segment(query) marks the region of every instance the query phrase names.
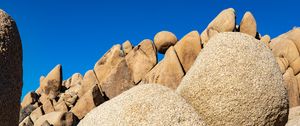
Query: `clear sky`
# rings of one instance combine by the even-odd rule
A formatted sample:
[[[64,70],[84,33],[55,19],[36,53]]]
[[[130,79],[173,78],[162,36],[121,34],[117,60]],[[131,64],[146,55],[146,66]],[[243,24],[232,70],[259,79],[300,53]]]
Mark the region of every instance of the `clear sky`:
[[[74,73],[78,72],[84,74],[87,70],[92,69],[97,60],[113,45],[129,40],[135,45],[145,38],[153,39],[154,34],[162,30],[168,30],[176,34],[179,39],[192,30],[197,30],[201,33],[210,21],[221,11],[232,6],[236,11],[238,24],[246,11],[251,11],[255,17],[258,24],[258,30],[262,35],[269,34],[272,38],[291,29],[295,26],[300,26],[300,18],[299,1],[285,0],[219,0],[170,0],[166,1],[160,0],[133,0],[129,1],[101,0],[0,0],[0,7],[12,16],[16,21],[20,32],[23,45],[23,68],[24,74],[23,97],[28,91],[35,90],[39,85],[39,79],[41,75],[46,75],[56,64],[62,64],[63,68],[63,78],[66,79]]]

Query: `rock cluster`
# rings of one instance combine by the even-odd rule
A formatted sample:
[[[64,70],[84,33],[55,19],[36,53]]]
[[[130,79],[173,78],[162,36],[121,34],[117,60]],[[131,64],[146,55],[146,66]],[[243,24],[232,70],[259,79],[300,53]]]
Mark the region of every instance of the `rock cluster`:
[[[300,46],[300,28],[294,28],[294,29],[273,39],[272,40],[269,45],[269,46],[273,53],[278,63],[284,79],[286,88],[288,89],[289,101],[290,108],[291,107],[300,106],[300,73],[299,75],[300,69],[300,52],[299,54]]]
[[[229,7],[217,15],[201,34],[197,31],[191,31],[179,40],[173,33],[166,31],[158,32],[152,40],[145,39],[135,46],[128,40],[121,44],[115,45],[102,56],[95,64],[93,69],[86,72],[84,76],[78,73],[73,74],[70,78],[62,81],[62,66],[58,65],[45,76],[40,77],[40,87],[35,91],[30,92],[26,95],[21,103],[21,109],[19,119],[19,125],[25,126],[40,125],[94,125],[116,125],[120,124],[129,125],[190,125],[194,124],[203,125],[284,125],[287,121],[288,108],[299,106],[300,82],[298,78],[300,68],[298,45],[300,48],[299,27],[274,39],[267,35],[262,36],[258,33],[255,17],[249,12],[245,13],[239,25],[237,26],[235,10]],[[164,54],[164,58],[158,62],[157,53]],[[241,32],[239,33],[226,33],[228,32]]]
[[[40,80],[40,87],[34,92],[29,92],[24,98],[21,104],[22,108],[21,109],[19,120],[20,125],[33,126],[38,126],[46,124],[53,125],[66,125],[68,126],[75,125],[90,111],[97,106],[108,100],[104,93],[99,85],[97,78],[93,70],[88,70],[84,76],[78,73],[73,74],[68,80],[62,81],[62,65],[57,65],[50,71],[46,77],[42,76]]]

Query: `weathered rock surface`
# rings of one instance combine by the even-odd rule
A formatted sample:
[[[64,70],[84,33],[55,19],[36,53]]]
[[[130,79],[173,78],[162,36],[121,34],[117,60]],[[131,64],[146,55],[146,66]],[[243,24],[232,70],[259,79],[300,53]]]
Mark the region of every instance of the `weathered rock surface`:
[[[283,75],[283,76],[285,87],[288,91],[289,105],[290,108],[295,107],[300,105],[299,92],[298,83],[297,79],[294,74],[292,68],[289,67]]]
[[[262,43],[250,36],[245,34],[228,32],[219,34],[211,39],[199,55],[194,64],[182,81],[176,91],[183,97],[196,109],[198,113],[208,125],[283,125],[287,122],[288,104],[287,94],[283,84],[283,79],[278,66],[270,50]]]
[[[114,68],[120,63],[124,56],[123,51],[121,49],[121,45],[117,44],[119,45],[114,45],[109,51],[105,53],[103,57],[98,61],[97,62],[94,67],[94,70],[96,74],[98,80],[101,82],[105,79],[112,70]]]
[[[164,54],[165,54],[165,53],[168,49],[170,47],[175,45],[177,41],[177,37],[171,32],[167,31],[160,31],[162,32],[158,32],[154,37],[154,43],[156,48],[159,53]]]
[[[33,122],[34,122],[44,114],[42,108],[43,107],[39,107],[37,108],[33,111],[31,112],[30,117]]]
[[[300,106],[296,107],[290,108],[289,113],[289,120],[287,124],[284,126],[299,126],[300,124]]]
[[[269,46],[269,42],[270,44],[271,39],[269,35],[265,35],[261,37],[260,41],[264,42],[265,43],[268,48]]]
[[[243,17],[239,26],[239,30],[238,31],[242,33],[245,33],[251,36],[256,37],[257,31],[257,26],[256,21],[254,17],[251,12],[250,13],[249,11],[245,13]]]
[[[49,97],[47,98],[54,99],[59,93],[59,91],[61,87],[62,83],[62,67],[59,63],[59,65],[55,66],[48,74],[45,78],[40,85],[42,92],[43,93]]]
[[[174,47],[176,51],[178,57],[183,67],[185,72],[187,72],[194,62],[198,54],[201,50],[200,37],[199,33],[196,31],[192,31],[183,37]]]
[[[147,74],[157,63],[156,49],[151,40],[147,39],[144,39],[140,44],[133,48],[133,49],[125,58],[128,65],[128,67],[132,73],[133,80],[135,84],[139,83],[145,74]]]
[[[21,108],[23,108],[31,104],[33,104],[38,101],[38,95],[34,92],[31,92],[27,93],[24,97],[22,102],[21,103]]]
[[[176,89],[185,73],[182,67],[178,58],[175,50],[173,46],[167,50],[167,51],[163,60],[152,69],[145,77],[142,82],[143,83],[155,83],[163,85],[173,89]]]
[[[6,126],[7,125],[18,125],[18,120],[20,108],[20,99],[22,87],[22,46],[20,37],[15,21],[7,13],[0,9],[0,74],[0,108],[2,109],[0,113],[0,125]]]
[[[284,77],[284,79],[285,85],[288,90],[289,99],[289,103],[290,107],[294,107],[300,105],[300,98],[299,100],[300,94],[300,73],[299,75],[300,69],[300,54],[299,56],[300,42],[300,28],[294,28],[294,29],[275,38],[270,41],[269,46],[273,53],[280,67],[280,69]]]
[[[133,48],[133,45],[131,44],[129,40],[125,41],[122,45],[122,48],[126,56]]]
[[[96,76],[94,71],[92,70],[90,70],[86,72],[83,78],[81,87],[78,93],[78,96],[81,97],[89,90],[94,86],[94,85],[99,84],[99,83]]]
[[[209,24],[205,30],[201,33],[201,38],[202,42],[204,45],[207,44],[208,40],[212,37],[218,33],[225,32],[231,32],[235,30],[235,23],[236,25],[235,18],[235,10],[233,8],[229,8],[224,10],[219,14],[216,16],[214,20],[210,23]]]
[[[94,109],[89,113],[86,116],[81,122],[80,120],[79,126],[104,125],[200,125],[204,125],[200,118],[192,107],[186,103],[184,99],[182,98],[172,90],[157,84],[146,84],[144,85],[139,85],[106,102]]]
[[[75,114],[79,119],[81,119],[90,111],[97,106],[101,104],[106,101],[102,96],[102,95],[98,86],[99,85],[94,85],[94,87],[93,87],[78,100],[76,104],[70,111],[71,112]]]
[[[72,113],[68,112],[52,112],[50,113],[49,113],[45,115],[44,115],[37,120],[34,124],[34,126],[40,126],[47,121],[50,124],[56,126],[69,126],[76,125],[77,120],[75,116]]]
[[[27,116],[20,124],[19,122],[19,126],[33,126],[33,123],[29,116]]]

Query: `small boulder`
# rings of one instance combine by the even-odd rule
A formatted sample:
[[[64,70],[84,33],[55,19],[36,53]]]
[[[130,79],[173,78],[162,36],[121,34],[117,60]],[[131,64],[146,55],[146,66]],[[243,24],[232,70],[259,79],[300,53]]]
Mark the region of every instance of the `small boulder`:
[[[37,108],[33,111],[31,112],[30,117],[33,122],[34,122],[44,114],[42,108],[43,107],[39,107]]]
[[[174,47],[180,62],[182,65],[185,72],[187,72],[194,62],[198,54],[201,50],[200,37],[199,33],[196,31],[192,31],[183,37]]]
[[[38,106],[34,105],[30,105],[32,104],[28,105],[22,109],[20,110],[19,117],[19,122],[21,122],[33,112]]]
[[[126,56],[133,48],[133,45],[131,44],[129,40],[125,41],[122,45],[122,48]]]
[[[283,75],[284,83],[286,88],[288,92],[289,100],[289,106],[290,108],[295,107],[300,105],[299,93],[298,88],[299,90],[298,86],[298,82],[297,79],[294,74],[293,71],[293,69],[289,67]]]
[[[162,32],[158,32],[155,36],[154,39],[154,43],[156,48],[159,53],[164,54],[165,54],[165,53],[168,49],[170,47],[175,45],[177,41],[177,37],[171,32],[167,31],[160,31]]]
[[[19,126],[33,126],[33,123],[29,116],[27,116],[20,124],[19,122]]]
[[[186,101],[172,90],[163,86],[156,84],[147,84],[143,85],[139,85],[102,104],[90,112],[80,121],[79,126],[116,125],[163,125],[187,125],[195,125],[200,126],[204,125],[200,118],[195,111],[193,107],[186,103]]]
[[[245,33],[253,37],[256,37],[257,31],[257,26],[256,21],[254,17],[251,12],[250,13],[249,11],[245,13],[243,17],[239,26],[239,30],[238,31],[242,33]]]
[[[78,121],[78,119],[70,112],[52,112],[47,114],[46,114],[39,118],[34,124],[34,126],[39,126],[43,125],[46,121],[50,124],[56,126],[69,126],[76,125]]]
[[[182,80],[176,91],[178,93],[191,105],[196,109],[200,117],[209,125],[235,125],[239,126],[248,125],[283,125],[287,122],[288,106],[287,92],[284,87],[282,75],[271,51],[262,43],[253,37],[249,35],[237,32],[228,32],[224,33],[220,33],[211,39],[209,41],[205,48],[201,51],[194,64]]]
[[[100,84],[109,74],[112,70],[114,68],[124,59],[124,55],[122,50],[121,49],[121,45],[117,44],[119,45],[114,45],[110,50],[105,53],[103,57],[99,60],[97,62],[94,67],[94,70],[98,80]]]
[[[22,102],[21,103],[21,108],[23,108],[28,105],[31,104],[33,104],[38,101],[38,94],[37,94],[34,92],[31,92],[27,93],[24,97]]]
[[[158,63],[150,72],[146,74],[144,79],[143,79],[142,83],[146,84],[149,83],[155,83],[163,85],[172,89],[176,89],[179,84],[181,80],[184,75],[184,71],[176,54],[176,52],[173,46],[167,50],[167,51],[163,60]]]
[[[63,101],[58,102],[54,107],[55,112],[56,111],[67,112],[68,110],[68,108],[65,102]]]
[[[105,93],[109,99],[110,99],[118,95],[136,85],[134,84],[133,80],[132,73],[127,64],[125,59],[123,59],[112,69],[111,69],[110,73],[105,73],[107,74],[105,79],[100,83],[100,85],[102,89]]]
[[[201,39],[203,44],[206,45],[209,39],[218,33],[225,32],[231,32],[235,30],[236,23],[235,20],[236,16],[235,15],[235,10],[233,8],[229,8],[222,11],[222,12],[218,14],[212,22],[210,22],[206,29],[201,33]]]
[[[132,73],[133,80],[135,84],[138,84],[144,76],[147,73],[155,66],[157,62],[156,50],[151,40],[147,39],[145,39],[130,52],[125,58],[128,66]]]
[[[105,100],[104,98],[103,98],[98,86],[99,85],[94,85],[94,87],[93,87],[79,99],[75,105],[70,111],[71,112],[75,115],[80,119],[81,119],[89,112],[94,108],[99,105],[106,101]]]
[[[45,100],[42,106],[42,108],[45,113],[46,114],[54,111],[55,110],[53,106],[52,101],[51,99],[46,99],[48,100]]]
[[[87,91],[91,89],[94,85],[99,84],[99,83],[96,76],[94,71],[92,70],[90,70],[86,72],[83,78],[81,87],[79,91],[78,92],[78,96],[79,98],[83,96]]]
[[[51,70],[42,82],[40,86],[43,93],[47,95],[49,97],[47,98],[53,99],[58,95],[62,84],[62,69],[61,65],[57,65],[56,67]]]
[[[261,37],[260,41],[264,42],[265,43],[268,48],[269,46],[269,42],[270,44],[271,39],[269,35],[265,35]]]

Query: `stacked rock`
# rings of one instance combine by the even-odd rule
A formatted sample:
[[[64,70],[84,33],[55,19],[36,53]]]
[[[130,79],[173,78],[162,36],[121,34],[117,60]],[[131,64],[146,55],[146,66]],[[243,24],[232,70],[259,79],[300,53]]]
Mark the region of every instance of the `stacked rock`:
[[[289,97],[289,103],[290,107],[300,106],[300,73],[299,75],[300,69],[300,52],[299,54],[300,46],[300,28],[294,28],[294,29],[275,38],[271,40],[269,46],[273,53],[278,63],[285,82],[285,87],[287,88]]]
[[[102,56],[96,63],[93,69],[86,72],[84,76],[76,73],[66,80],[62,81],[62,67],[58,64],[46,77],[40,76],[40,87],[34,92],[29,92],[22,101],[19,121],[20,125],[75,125],[81,120],[80,125],[116,125],[121,124],[152,125],[190,125],[194,124],[203,125],[284,125],[287,121],[288,106],[285,85],[288,90],[290,107],[297,106],[299,102],[299,89],[297,76],[300,69],[297,65],[299,54],[295,52],[292,44],[287,44],[300,41],[298,32],[287,33],[272,40],[268,35],[261,36],[257,31],[257,26],[254,16],[249,12],[245,13],[240,24],[236,25],[235,9],[229,8],[221,12],[207,27],[200,35],[198,31],[191,31],[179,40],[174,34],[168,31],[161,31],[154,36],[154,42],[149,39],[142,40],[136,47],[128,40],[121,44],[115,45]],[[157,53],[164,54],[164,58],[158,62]],[[277,65],[269,48],[271,49],[280,67]],[[168,106],[169,108],[158,106],[158,102],[163,106]],[[242,32],[240,33],[223,33],[225,32]],[[280,72],[284,74],[283,81]]]
[[[87,71],[83,78],[81,74],[76,73],[71,77],[65,81],[62,81],[62,65],[58,65],[50,71],[46,77],[42,76],[40,80],[40,87],[34,92],[29,92],[24,98],[21,104],[21,109],[19,121],[19,125],[23,125],[30,126],[30,125],[39,126],[43,124],[56,125],[66,125],[68,126],[75,125],[90,111],[97,106],[108,100],[99,86],[97,78],[93,70]]]

